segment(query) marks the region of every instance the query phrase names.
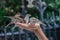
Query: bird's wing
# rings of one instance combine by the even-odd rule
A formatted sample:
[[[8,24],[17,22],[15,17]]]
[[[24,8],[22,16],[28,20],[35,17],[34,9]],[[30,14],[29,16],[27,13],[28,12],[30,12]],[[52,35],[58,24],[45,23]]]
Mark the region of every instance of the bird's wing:
[[[14,17],[10,16],[3,16],[11,19]]]

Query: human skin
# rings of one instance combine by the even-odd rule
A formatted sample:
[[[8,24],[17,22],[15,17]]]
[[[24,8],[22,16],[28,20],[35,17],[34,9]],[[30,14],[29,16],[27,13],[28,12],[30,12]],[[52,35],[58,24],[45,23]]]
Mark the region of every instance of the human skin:
[[[28,24],[24,23],[17,22],[14,24],[18,25],[23,29],[25,29],[35,33],[35,34],[38,38],[40,40],[48,40],[48,39],[44,33],[43,32],[41,28],[41,27],[31,23],[26,23]]]

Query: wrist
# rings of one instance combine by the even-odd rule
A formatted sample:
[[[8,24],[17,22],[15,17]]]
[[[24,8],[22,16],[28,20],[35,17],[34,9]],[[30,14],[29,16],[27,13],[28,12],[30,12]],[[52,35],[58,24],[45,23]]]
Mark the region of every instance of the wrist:
[[[41,28],[38,29],[34,32],[36,36],[37,36],[39,40],[41,39],[44,40],[48,40],[48,39],[44,33],[43,32]]]
[[[37,29],[33,32],[36,34],[40,33],[42,29],[40,28]]]

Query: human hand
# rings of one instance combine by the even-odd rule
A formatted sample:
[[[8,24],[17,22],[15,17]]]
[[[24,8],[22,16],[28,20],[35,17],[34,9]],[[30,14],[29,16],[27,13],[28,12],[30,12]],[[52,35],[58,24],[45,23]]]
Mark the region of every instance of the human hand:
[[[18,25],[23,29],[25,29],[35,33],[39,40],[48,40],[48,39],[45,35],[40,27],[41,26],[35,25],[37,24],[27,23],[28,24],[24,23],[17,22],[14,24]]]
[[[18,25],[23,29],[30,30],[28,31],[34,32],[40,28],[40,26],[35,24],[29,23],[25,24],[27,23],[23,23],[17,22],[14,24]]]

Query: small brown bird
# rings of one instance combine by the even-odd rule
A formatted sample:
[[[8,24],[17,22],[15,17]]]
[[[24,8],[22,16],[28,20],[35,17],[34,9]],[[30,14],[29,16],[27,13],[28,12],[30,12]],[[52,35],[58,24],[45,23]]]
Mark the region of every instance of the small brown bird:
[[[3,16],[11,19],[11,22],[5,27],[7,27],[12,24],[14,23],[15,24],[17,22],[24,22],[22,18],[18,17],[20,16],[20,13],[18,13],[14,16]],[[15,25],[14,27],[18,26],[19,25]]]
[[[41,24],[45,26],[47,26],[38,19],[34,17],[31,17],[30,19],[30,23],[35,24],[39,29]],[[33,29],[38,29],[36,28],[30,28]]]
[[[34,17],[31,17],[30,19],[30,23],[32,23],[38,25],[43,24],[41,25],[47,26],[38,19]]]
[[[24,17],[25,23],[29,23],[30,18],[28,17],[32,16],[30,14],[26,14],[25,19]]]

